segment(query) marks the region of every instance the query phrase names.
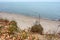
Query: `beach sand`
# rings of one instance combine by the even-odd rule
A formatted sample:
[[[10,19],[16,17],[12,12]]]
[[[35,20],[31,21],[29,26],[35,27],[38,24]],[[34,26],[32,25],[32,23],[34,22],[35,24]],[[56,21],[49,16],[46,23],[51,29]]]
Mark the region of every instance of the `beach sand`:
[[[0,18],[2,18],[10,20],[15,20],[17,23],[18,27],[22,29],[23,31],[23,29],[27,29],[35,24],[36,20],[40,20],[38,18],[32,17],[27,16],[18,14],[10,13],[4,12],[0,12]],[[60,22],[59,21],[55,21],[44,18],[41,18],[39,23],[41,24],[44,30],[44,32],[43,30],[44,34],[49,34],[56,33],[60,32],[60,27],[59,29],[58,27],[60,24]],[[57,27],[58,29],[57,31]]]

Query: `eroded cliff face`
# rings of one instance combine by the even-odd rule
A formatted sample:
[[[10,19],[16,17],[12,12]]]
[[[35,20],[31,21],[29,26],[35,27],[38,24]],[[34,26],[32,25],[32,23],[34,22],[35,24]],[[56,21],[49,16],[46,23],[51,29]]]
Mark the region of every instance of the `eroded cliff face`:
[[[27,29],[35,24],[36,20],[39,20],[36,18],[30,17],[22,15],[15,14],[13,13],[14,14],[6,13],[2,12],[1,14],[0,12],[0,18],[2,18],[10,20],[15,20],[17,23],[18,27],[20,27],[23,31],[23,29]],[[41,17],[40,21],[40,25],[41,24],[44,30],[43,32],[44,34],[48,34],[59,33],[60,31],[60,26],[59,28],[60,22],[58,21],[54,21],[46,19],[42,19]]]

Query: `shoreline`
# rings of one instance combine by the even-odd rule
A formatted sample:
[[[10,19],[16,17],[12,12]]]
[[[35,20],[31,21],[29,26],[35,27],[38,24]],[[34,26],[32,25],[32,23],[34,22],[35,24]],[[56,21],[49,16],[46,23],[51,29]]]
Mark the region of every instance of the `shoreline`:
[[[0,17],[1,17],[5,19],[5,18],[9,20],[15,20],[17,23],[18,27],[22,29],[23,31],[23,29],[27,29],[32,26],[33,26],[37,19],[38,22],[38,18],[35,18],[22,15],[11,13],[12,14],[1,12],[0,13]],[[45,19],[41,18],[40,20],[40,24],[41,24],[44,30],[45,35],[48,31],[48,35],[50,32],[52,34],[54,30],[55,32],[58,26],[59,24],[60,26],[60,22],[58,21],[54,21],[47,19],[43,18]],[[60,32],[60,28],[59,28],[57,33]]]

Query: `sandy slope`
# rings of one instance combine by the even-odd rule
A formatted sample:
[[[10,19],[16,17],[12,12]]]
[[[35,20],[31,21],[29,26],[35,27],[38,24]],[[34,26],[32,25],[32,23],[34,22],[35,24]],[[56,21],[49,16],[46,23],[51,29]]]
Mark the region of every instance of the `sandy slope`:
[[[35,18],[22,15],[17,14],[13,14],[2,12],[0,12],[0,18],[3,18],[11,20],[16,20],[16,21],[18,25],[18,27],[20,27],[22,29],[27,29],[32,26],[35,22],[35,21],[39,19]],[[60,30],[60,27],[59,29],[58,27],[58,26],[60,23],[59,21],[54,21],[46,19],[42,19],[41,17],[40,22],[40,23],[44,29],[44,33],[54,33],[57,29],[58,28],[58,31],[57,32],[60,32],[59,30]]]

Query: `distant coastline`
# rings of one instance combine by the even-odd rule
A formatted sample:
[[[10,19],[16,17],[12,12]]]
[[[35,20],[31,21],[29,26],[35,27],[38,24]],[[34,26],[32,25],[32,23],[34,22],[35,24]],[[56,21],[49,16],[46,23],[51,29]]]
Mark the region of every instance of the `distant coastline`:
[[[8,12],[6,12],[0,11],[0,13],[6,13],[10,14],[14,14],[18,15],[16,14],[20,15],[29,16],[27,17],[35,18],[39,19],[39,15],[38,13],[38,17],[34,16],[27,15],[20,13]],[[47,19],[54,21],[59,21],[59,18],[54,19],[43,17],[42,18],[40,14],[40,18]]]

